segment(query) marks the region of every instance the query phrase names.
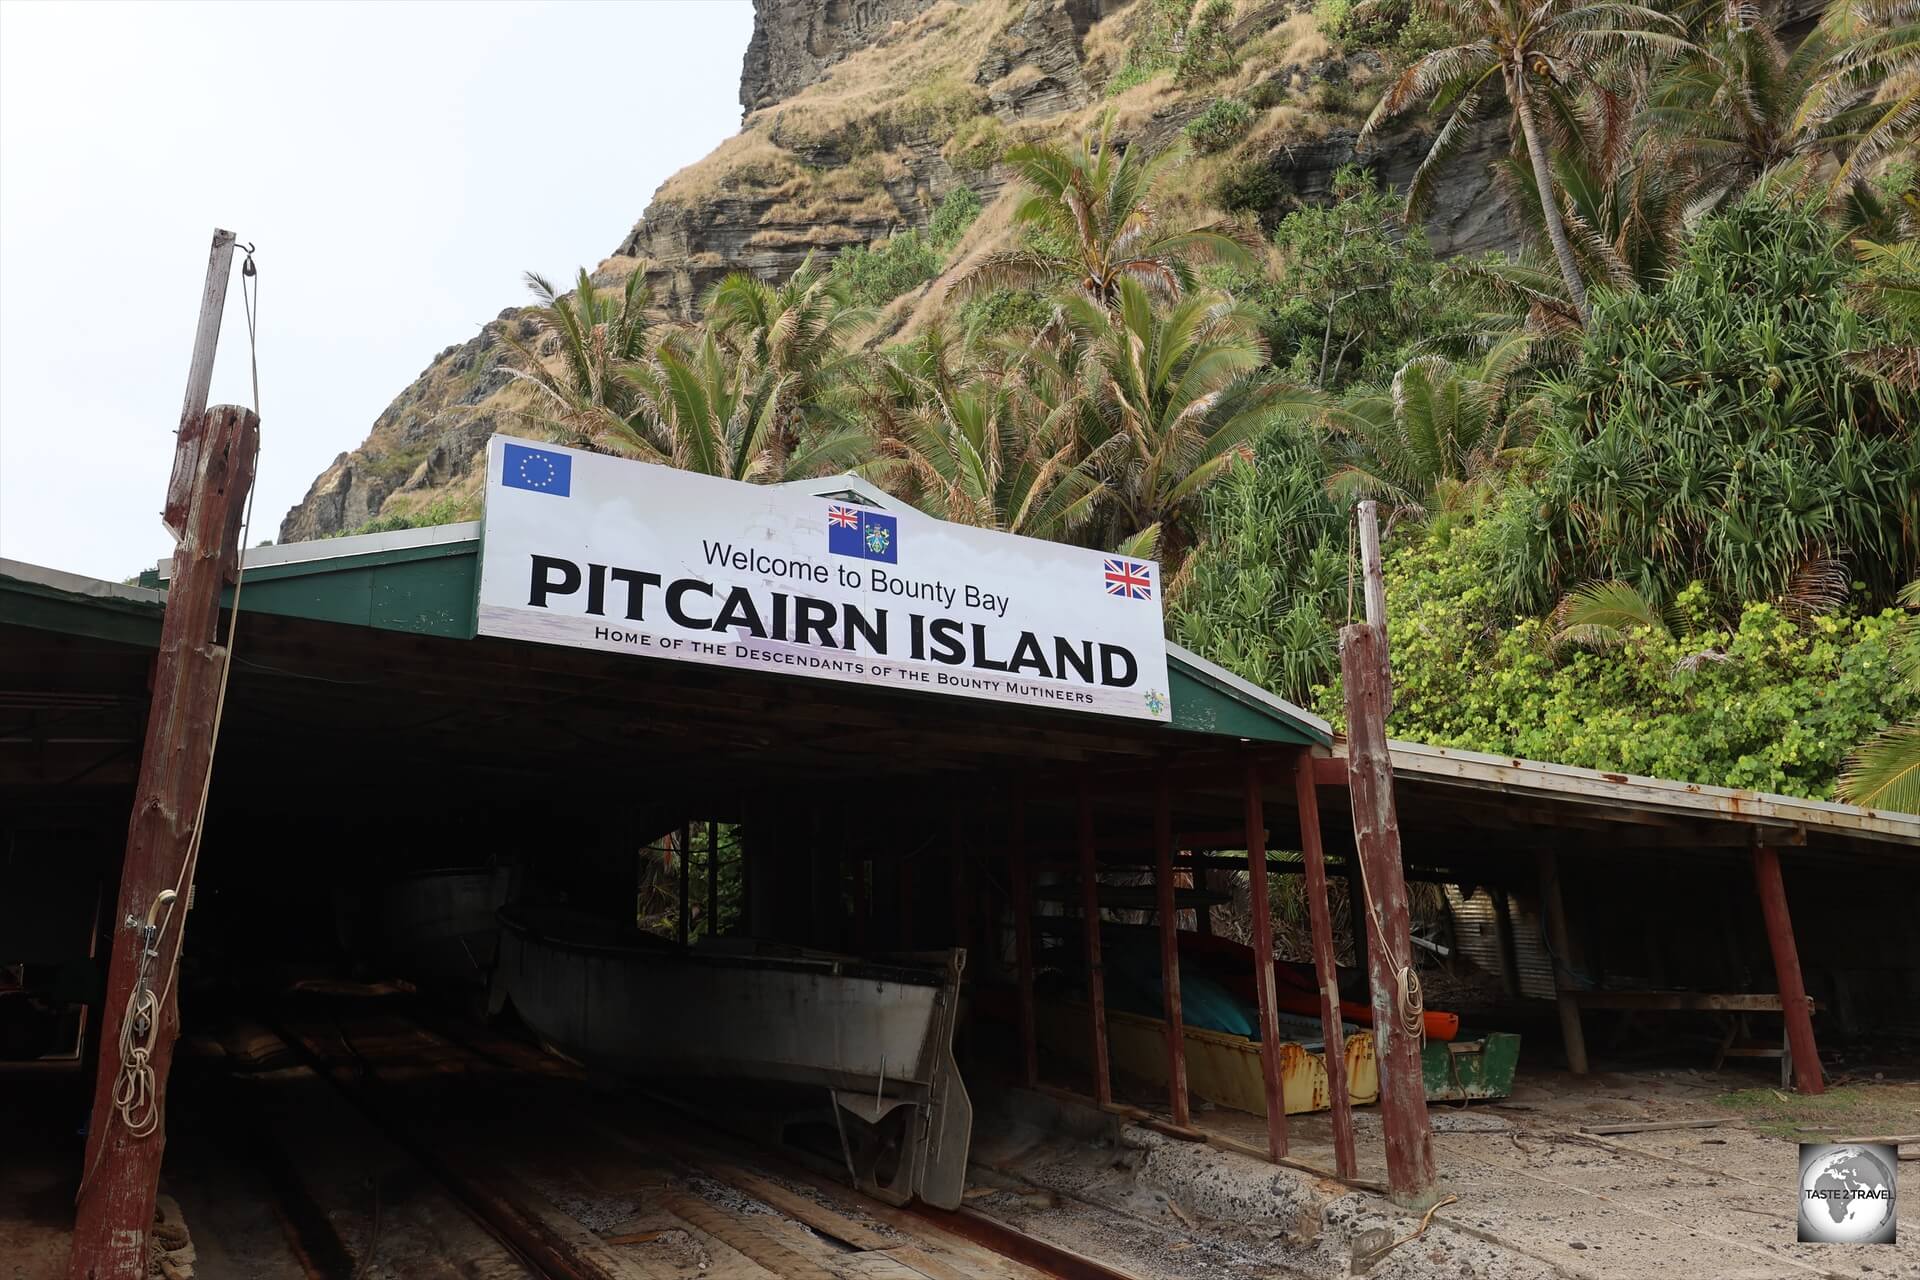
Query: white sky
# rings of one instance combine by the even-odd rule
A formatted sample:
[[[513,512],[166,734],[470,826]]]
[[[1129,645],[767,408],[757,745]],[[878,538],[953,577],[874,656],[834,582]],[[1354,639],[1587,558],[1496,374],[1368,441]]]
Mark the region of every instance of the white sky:
[[[336,455],[360,444],[379,412],[448,344],[464,341],[503,307],[524,302],[523,270],[564,278],[613,250],[664,179],[738,129],[737,81],[753,18],[748,0],[649,0],[633,3],[123,4],[0,0],[0,556],[118,580],[171,551],[159,522],[212,230],[221,225],[256,245],[261,285],[259,356],[264,441],[250,543],[276,536],[281,518]],[[251,397],[237,255],[210,402],[248,403]]]

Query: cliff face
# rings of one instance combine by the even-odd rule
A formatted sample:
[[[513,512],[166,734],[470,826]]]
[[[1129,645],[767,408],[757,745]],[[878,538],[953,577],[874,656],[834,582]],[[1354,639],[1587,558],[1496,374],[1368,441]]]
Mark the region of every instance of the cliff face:
[[[782,279],[811,254],[830,255],[927,222],[945,193],[964,182],[990,206],[962,250],[985,253],[1008,243],[1007,211],[993,206],[1006,180],[996,157],[1018,141],[1075,136],[1109,113],[1116,138],[1155,148],[1168,144],[1216,98],[1229,93],[1263,105],[1249,133],[1225,153],[1191,159],[1174,200],[1198,201],[1227,166],[1259,176],[1269,222],[1295,203],[1323,199],[1339,167],[1363,162],[1392,185],[1405,185],[1431,136],[1411,129],[1359,155],[1356,131],[1385,70],[1377,54],[1332,50],[1307,15],[1287,0],[1241,0],[1232,35],[1243,66],[1227,80],[1184,90],[1163,75],[1116,93],[1107,90],[1148,7],[1139,0],[755,0],[756,24],[741,73],[742,131],[661,186],[642,217],[595,272],[604,284],[644,271],[657,307],[689,319],[705,289],[734,269]],[[487,436],[514,427],[521,389],[498,367],[500,326],[522,323],[511,309],[466,342],[446,348],[382,414],[362,446],[337,458],[280,526],[281,541],[321,537],[446,503],[472,506],[481,481],[478,463]],[[1440,255],[1512,246],[1513,234],[1491,190],[1488,162],[1506,146],[1505,125],[1484,125],[1441,186],[1427,228]],[[883,340],[939,300],[927,290],[888,309],[873,340]]]

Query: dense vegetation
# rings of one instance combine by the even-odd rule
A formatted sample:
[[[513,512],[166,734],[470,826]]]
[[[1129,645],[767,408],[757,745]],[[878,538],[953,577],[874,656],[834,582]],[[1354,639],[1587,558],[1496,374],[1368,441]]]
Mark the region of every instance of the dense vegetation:
[[[1413,5],[1322,3],[1315,12],[1329,37],[1376,47],[1391,71],[1368,128],[1431,102],[1442,126],[1406,198],[1348,171],[1322,206],[1298,208],[1266,229],[1238,209],[1272,204],[1233,190],[1271,177],[1234,168],[1215,175],[1213,209],[1197,206],[1193,168],[1246,133],[1263,105],[1223,95],[1154,156],[1101,129],[1075,141],[1024,144],[984,158],[1018,183],[1012,242],[968,250],[979,199],[957,187],[931,224],[805,267],[780,285],[737,274],[714,286],[697,326],[660,322],[639,283],[561,293],[537,279],[539,337],[513,351],[531,429],[568,443],[754,482],[854,469],[946,519],[1162,558],[1175,637],[1263,684],[1338,714],[1336,629],[1352,612],[1350,507],[1372,497],[1387,511],[1397,736],[1614,769],[1920,809],[1920,711],[1920,647],[1900,588],[1920,575],[1920,12],[1915,0],[1838,0],[1813,32],[1791,40],[1744,6],[1643,7],[1600,0],[1416,0]],[[1474,119],[1511,117],[1499,188],[1534,241],[1518,256],[1437,263],[1413,215]],[[1238,72],[1230,0],[1143,0],[1110,92],[1162,77],[1198,86]],[[869,340],[878,311],[931,288],[947,299],[937,319],[884,346]]]

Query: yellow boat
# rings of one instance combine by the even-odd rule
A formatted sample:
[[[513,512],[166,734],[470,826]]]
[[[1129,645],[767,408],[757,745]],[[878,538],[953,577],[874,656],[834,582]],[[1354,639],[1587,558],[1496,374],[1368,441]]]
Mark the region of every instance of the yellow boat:
[[[1189,1094],[1220,1105],[1263,1116],[1267,1113],[1258,1042],[1240,1036],[1189,1026],[1183,1029]],[[1114,1071],[1163,1087],[1168,1078],[1165,1021],[1137,1014],[1110,1010],[1107,1014],[1109,1055]],[[1329,1109],[1330,1105],[1327,1069],[1322,1055],[1292,1040],[1280,1043],[1284,1107],[1288,1115]],[[1036,1004],[1037,1033],[1046,1049],[1088,1068],[1091,1062],[1090,1010],[1082,1003],[1042,1000]],[[1370,1105],[1379,1099],[1379,1079],[1372,1033],[1362,1031],[1345,1037],[1345,1058],[1349,1100],[1356,1105]]]

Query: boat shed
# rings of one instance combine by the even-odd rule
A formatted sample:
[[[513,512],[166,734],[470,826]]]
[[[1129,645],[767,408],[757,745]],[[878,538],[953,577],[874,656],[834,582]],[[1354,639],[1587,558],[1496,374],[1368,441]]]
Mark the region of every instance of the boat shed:
[[[664,843],[680,851],[680,936],[740,931],[813,950],[872,954],[968,946],[972,976],[1010,991],[1022,1081],[1066,1083],[1114,1106],[1097,929],[1079,933],[1092,994],[1088,1078],[1047,1059],[1035,1027],[1036,922],[1047,914],[1158,913],[1206,930],[1212,906],[1245,891],[1264,909],[1266,874],[1306,874],[1309,847],[1358,893],[1344,744],[1324,720],[1170,644],[1167,725],[546,645],[477,634],[481,526],[462,524],[252,549],[228,605],[239,610],[187,955],[188,972],[261,985],[343,945],[338,905],[370,885],[446,865],[512,861],[554,896],[577,902],[632,900],[638,852]],[[1588,1069],[1583,1017],[1790,1012],[1803,988],[1820,1024],[1848,1033],[1907,1028],[1920,998],[1920,945],[1900,923],[1920,896],[1920,817],[1400,743],[1390,744],[1408,880],[1444,887],[1456,935],[1440,949],[1478,959],[1558,1025],[1573,1069]],[[78,1008],[100,997],[97,952],[126,834],[168,572],[164,564],[135,587],[0,560],[0,798],[4,936]],[[1176,999],[1171,1002],[1165,1123],[1190,1126]],[[1266,1155],[1286,1154],[1286,1121],[1271,1074]],[[704,838],[710,882],[689,884],[687,868]],[[1820,1067],[1801,1046],[1798,1078],[1818,1086]],[[1363,935],[1359,909],[1335,924],[1344,939]]]

